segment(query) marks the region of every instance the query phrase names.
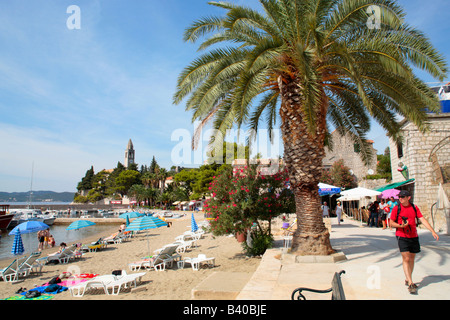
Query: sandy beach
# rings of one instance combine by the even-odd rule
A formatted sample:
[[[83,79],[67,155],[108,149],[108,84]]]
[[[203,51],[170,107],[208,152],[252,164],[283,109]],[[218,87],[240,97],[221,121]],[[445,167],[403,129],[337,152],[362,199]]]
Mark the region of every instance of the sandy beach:
[[[215,267],[210,268],[206,267],[194,272],[189,265],[179,270],[176,265],[171,269],[160,272],[153,270],[147,271],[136,291],[125,290],[118,295],[94,294],[87,293],[82,298],[74,297],[67,291],[54,295],[53,300],[173,300],[191,300],[191,290],[214,272],[243,272],[251,274],[256,270],[261,260],[259,257],[247,258],[243,252],[242,247],[235,238],[226,236],[214,237],[208,232],[203,238],[197,241],[198,246],[182,254],[182,258],[187,257],[195,257],[200,254],[215,258]],[[86,252],[81,259],[72,260],[67,264],[50,264],[43,267],[42,274],[32,274],[15,283],[0,281],[0,300],[16,295],[15,292],[22,287],[29,289],[43,284],[63,272],[95,274],[111,274],[113,270],[125,270],[129,273],[134,273],[128,268],[128,264],[139,260],[165,245],[174,242],[176,237],[190,230],[191,213],[181,218],[169,220],[173,222],[170,228],[164,227],[148,230],[148,237],[146,231],[141,232],[129,241],[117,244],[109,244],[107,248],[96,252]],[[96,240],[101,236],[108,236],[117,230],[118,226],[112,226],[110,231],[82,240],[84,245]],[[195,218],[198,224],[203,220],[203,213],[196,213]],[[57,247],[43,251],[42,256],[57,251]],[[11,260],[0,261],[0,268],[7,266]]]

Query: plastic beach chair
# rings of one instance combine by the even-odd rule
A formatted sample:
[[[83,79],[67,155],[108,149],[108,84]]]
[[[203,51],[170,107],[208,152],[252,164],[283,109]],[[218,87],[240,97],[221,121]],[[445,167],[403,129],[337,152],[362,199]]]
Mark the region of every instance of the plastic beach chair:
[[[179,245],[169,245],[162,248],[159,253],[155,256],[147,260],[147,259],[137,262],[128,264],[131,271],[137,271],[142,268],[149,269],[153,269],[156,271],[164,271],[166,266],[172,267],[173,261],[178,261],[182,257],[178,254],[176,254],[176,250]]]
[[[0,278],[7,282],[14,282],[18,279],[19,273],[20,265],[25,261],[26,257],[20,257],[11,262],[11,264],[5,268],[1,269],[0,272]]]
[[[77,248],[77,246],[75,244],[71,246],[66,248],[65,250],[60,253],[55,254],[47,257],[46,260],[47,263],[53,261],[57,260],[60,263],[68,263],[70,259],[71,259],[75,257],[75,251]]]
[[[19,273],[24,275],[25,276],[38,269],[40,274],[42,272],[43,264],[38,260],[41,255],[41,252],[34,252],[36,253],[31,253],[22,263],[19,268]]]
[[[194,271],[198,271],[202,263],[204,263],[208,264],[209,267],[213,267],[215,264],[215,257],[207,258],[205,254],[200,254],[196,257],[192,258],[185,258],[183,261],[182,265],[184,266],[184,264],[189,263]]]

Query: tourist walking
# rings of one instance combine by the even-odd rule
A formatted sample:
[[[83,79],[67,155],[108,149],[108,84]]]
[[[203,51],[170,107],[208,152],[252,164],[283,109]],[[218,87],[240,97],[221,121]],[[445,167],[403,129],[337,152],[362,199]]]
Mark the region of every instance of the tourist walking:
[[[369,214],[370,214],[368,223],[369,227],[377,227],[378,225],[378,201],[375,201],[369,208]]]
[[[338,200],[335,210],[335,212],[337,216],[337,220],[339,226],[340,225],[342,213],[342,209],[341,204]]]
[[[324,202],[322,206],[322,210],[323,218],[329,218],[329,208],[327,204],[327,202]]]
[[[387,206],[385,199],[381,199],[381,201],[379,204],[379,217],[381,220],[383,228],[383,230],[386,229],[387,226],[386,221],[387,217],[387,213],[385,210],[385,209]]]
[[[390,230],[392,230],[392,225],[391,227],[390,222],[391,216],[393,209],[397,204],[396,199],[395,201],[394,197],[390,197],[390,199],[387,203],[390,209],[389,213],[387,215],[387,224]]]
[[[424,225],[432,234],[434,238],[438,241],[439,237],[429,223],[423,216],[419,208],[410,202],[411,195],[407,190],[402,190],[399,194],[399,200],[400,204],[396,205],[392,211],[391,216],[390,225],[396,229],[396,235],[400,252],[402,257],[402,262],[404,273],[406,278],[405,283],[408,287],[409,292],[412,294],[417,294],[417,285],[413,282],[412,275],[414,267],[416,254],[420,252],[420,246],[417,228],[417,223],[418,221]]]

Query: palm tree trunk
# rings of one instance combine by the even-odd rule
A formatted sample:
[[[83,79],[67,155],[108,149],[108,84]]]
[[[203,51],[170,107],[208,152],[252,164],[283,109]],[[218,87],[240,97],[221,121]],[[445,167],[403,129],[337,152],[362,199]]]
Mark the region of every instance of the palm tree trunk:
[[[328,255],[334,252],[331,246],[328,230],[325,226],[320,208],[320,198],[318,192],[318,184],[320,180],[322,168],[322,161],[325,155],[324,146],[324,140],[326,132],[326,98],[323,94],[323,102],[316,112],[316,125],[314,133],[309,132],[303,120],[304,115],[301,110],[302,97],[300,96],[297,83],[293,82],[288,84],[280,84],[282,99],[280,114],[282,121],[281,129],[284,143],[284,158],[290,177],[291,188],[295,197],[297,221],[297,229],[292,240],[292,253],[299,255]]]

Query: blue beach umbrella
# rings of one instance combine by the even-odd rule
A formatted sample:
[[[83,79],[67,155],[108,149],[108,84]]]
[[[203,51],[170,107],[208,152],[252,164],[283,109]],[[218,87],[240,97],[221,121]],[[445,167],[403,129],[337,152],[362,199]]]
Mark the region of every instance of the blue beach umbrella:
[[[198,230],[198,226],[195,220],[194,215],[192,212],[191,221],[191,230],[192,232],[196,232]]]
[[[130,221],[129,216],[126,216],[126,225],[127,227],[130,223]]]
[[[22,239],[20,231],[17,231],[17,233],[15,235],[11,252],[14,255],[21,255],[23,254],[25,250],[24,248]]]
[[[20,224],[15,227],[9,234],[10,235],[15,235],[18,233],[23,234],[36,232],[41,230],[45,230],[49,228],[50,227],[46,224],[42,222],[38,221],[35,221],[31,220],[33,221],[28,221]]]
[[[158,228],[163,226],[167,226],[167,223],[160,219],[156,217],[152,216],[144,216],[142,217],[134,220],[129,224],[125,230],[126,231],[140,231],[149,229]]]
[[[127,219],[125,218],[128,217],[130,219],[136,218],[144,216],[144,214],[138,212],[132,211],[134,212],[127,212],[120,215],[119,214],[119,218]]]
[[[95,223],[91,221],[85,220],[77,220],[70,224],[66,229],[67,230],[76,230],[87,227],[94,225],[95,225]]]
[[[164,226],[167,226],[167,223],[157,217],[151,216],[144,216],[142,217],[134,220],[128,225],[124,231],[139,231],[157,228]],[[148,234],[147,235],[147,244],[149,252],[150,253]]]
[[[319,183],[319,196],[324,196],[329,195],[338,194],[341,192],[341,188],[323,183]]]

